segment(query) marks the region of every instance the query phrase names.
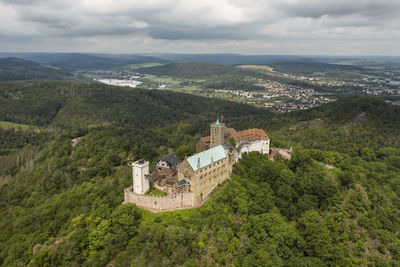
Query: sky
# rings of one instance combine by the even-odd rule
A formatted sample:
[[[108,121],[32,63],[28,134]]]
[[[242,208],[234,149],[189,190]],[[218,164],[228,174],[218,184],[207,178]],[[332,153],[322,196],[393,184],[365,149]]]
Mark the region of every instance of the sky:
[[[400,56],[400,0],[198,0],[0,0],[0,52],[83,52],[106,53],[213,53],[327,55],[375,55]]]

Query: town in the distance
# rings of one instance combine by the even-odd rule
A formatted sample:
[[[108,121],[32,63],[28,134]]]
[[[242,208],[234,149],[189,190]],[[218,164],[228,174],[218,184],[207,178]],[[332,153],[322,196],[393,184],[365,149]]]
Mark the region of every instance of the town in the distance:
[[[290,62],[258,65],[250,65],[220,66],[216,68],[215,64],[201,63],[185,63],[175,64],[148,63],[101,71],[92,71],[84,74],[99,82],[119,86],[139,87],[148,89],[169,90],[188,93],[201,96],[224,99],[233,102],[245,103],[261,108],[265,108],[275,113],[281,113],[307,109],[333,101],[345,95],[357,94],[379,96],[395,104],[399,104],[400,92],[400,68],[394,63],[385,68],[380,61],[347,59],[338,59],[328,63]],[[183,75],[172,72],[170,68],[183,69],[189,74]],[[202,74],[202,68],[206,69],[207,77]],[[213,72],[220,77],[213,79]]]

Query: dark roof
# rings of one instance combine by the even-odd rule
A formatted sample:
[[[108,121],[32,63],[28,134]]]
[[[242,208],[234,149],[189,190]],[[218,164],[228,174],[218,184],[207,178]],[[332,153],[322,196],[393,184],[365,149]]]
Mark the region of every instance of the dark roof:
[[[222,146],[230,152],[228,153],[233,153],[231,152],[235,149],[232,144],[228,142],[229,143],[227,143]]]
[[[190,186],[190,182],[189,182],[185,179],[183,179],[178,181],[175,183],[179,186],[178,187],[186,186]]]
[[[181,161],[178,156],[177,156],[175,152],[173,152],[163,157],[162,160],[166,161],[170,166],[173,166],[179,164]]]

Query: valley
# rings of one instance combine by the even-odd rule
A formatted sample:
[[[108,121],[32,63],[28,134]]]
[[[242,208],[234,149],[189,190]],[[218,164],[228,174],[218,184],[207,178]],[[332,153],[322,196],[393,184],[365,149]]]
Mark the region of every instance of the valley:
[[[160,266],[213,266],[217,264],[227,266],[397,266],[400,261],[400,208],[399,204],[400,188],[400,108],[376,96],[347,96],[353,89],[345,92],[308,82],[293,80],[283,74],[272,76],[276,68],[247,66],[243,68],[207,63],[160,63],[154,64],[141,63],[129,71],[113,67],[100,70],[74,70],[72,80],[68,77],[59,81],[36,79],[0,82],[0,252],[0,264],[4,266]],[[194,152],[219,124],[217,117],[230,127],[220,133],[217,149],[249,139],[248,132],[267,132],[271,148],[271,158],[264,149],[241,153],[241,158],[227,169],[229,175],[208,183],[192,170],[193,191],[183,192],[186,197],[195,192],[200,201],[183,205],[173,197],[174,186],[168,188],[170,194],[162,191],[169,178],[164,172],[159,173],[157,182],[146,195],[132,193],[132,162],[146,163],[150,173],[157,173],[157,163],[175,151],[183,165],[177,173],[179,182],[189,177],[183,166],[204,154]],[[93,77],[123,80],[130,77],[143,83],[135,87],[109,85],[93,81]],[[292,103],[297,96],[305,100],[292,109],[277,108],[276,101]],[[225,171],[215,164],[216,175]],[[214,177],[213,170],[207,170],[207,178]],[[165,199],[168,205],[159,207],[161,199]],[[256,102],[257,97],[273,102]],[[39,70],[50,76],[47,68]],[[187,182],[177,186],[189,186]]]

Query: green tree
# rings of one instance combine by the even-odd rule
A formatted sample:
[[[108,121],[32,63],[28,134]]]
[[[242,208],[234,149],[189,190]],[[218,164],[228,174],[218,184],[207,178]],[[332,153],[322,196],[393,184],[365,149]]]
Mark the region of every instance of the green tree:
[[[185,158],[194,154],[195,152],[195,151],[194,147],[188,144],[184,144],[177,148],[176,153],[181,160],[185,159]]]

